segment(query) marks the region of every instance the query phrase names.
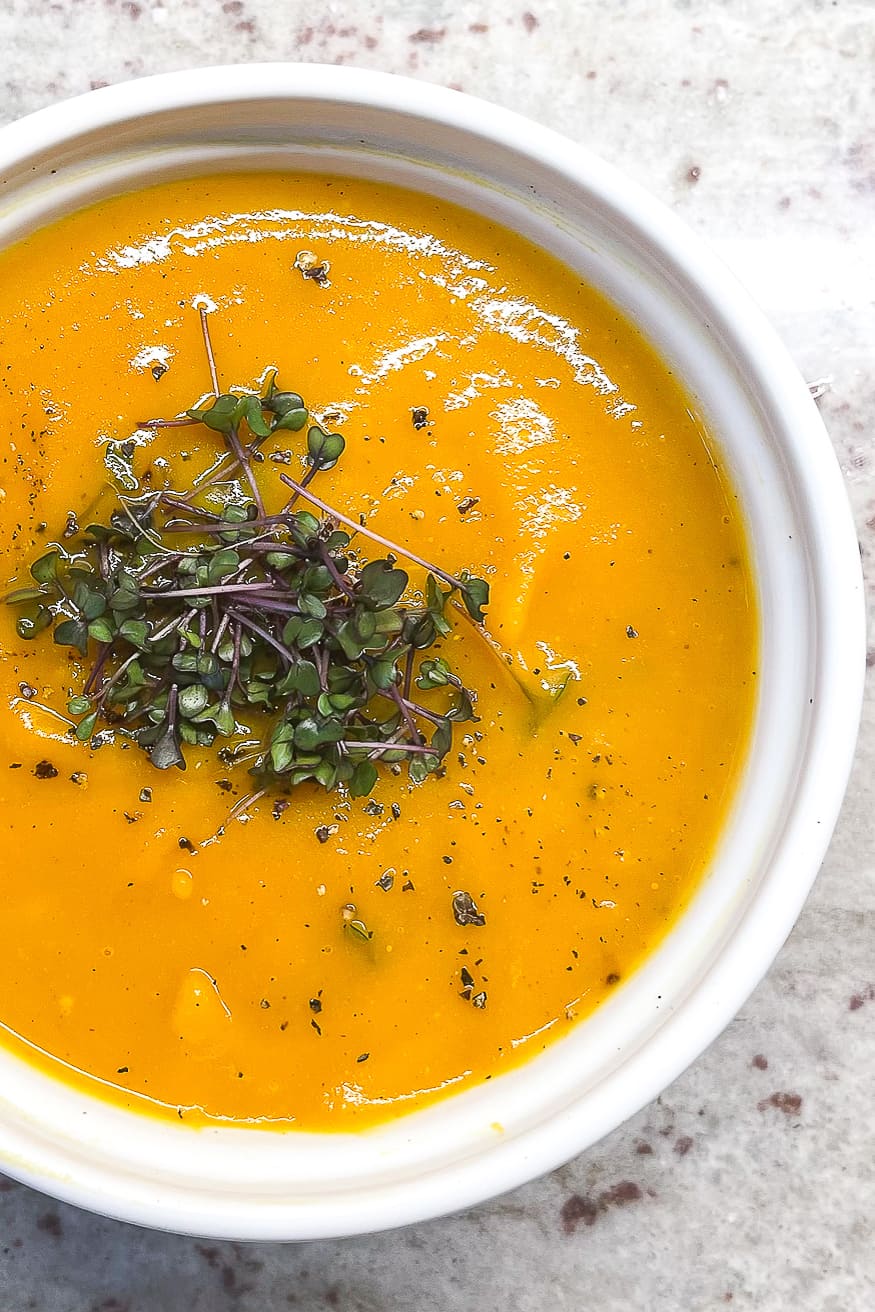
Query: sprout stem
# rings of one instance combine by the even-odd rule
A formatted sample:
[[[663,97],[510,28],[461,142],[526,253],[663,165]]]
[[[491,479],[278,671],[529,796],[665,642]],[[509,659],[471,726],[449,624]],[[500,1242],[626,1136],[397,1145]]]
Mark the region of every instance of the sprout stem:
[[[409,549],[391,541],[332,507],[323,501],[304,485],[297,482],[285,473],[281,473],[280,477],[282,481],[325,513],[352,528],[355,532],[365,535],[397,556],[401,556],[420,566],[461,591],[465,590],[463,581],[424,560]]]

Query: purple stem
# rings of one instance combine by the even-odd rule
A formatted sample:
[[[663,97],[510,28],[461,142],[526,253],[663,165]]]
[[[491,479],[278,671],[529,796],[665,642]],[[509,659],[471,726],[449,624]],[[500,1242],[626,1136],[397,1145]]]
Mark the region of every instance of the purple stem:
[[[285,473],[281,473],[280,478],[284,483],[294,489],[297,494],[303,494],[306,499],[323,511],[327,515],[344,523],[358,533],[363,534],[384,547],[395,555],[404,557],[463,592],[465,587],[463,582],[450,574],[429,563],[405,547],[399,545],[369,529],[364,525],[352,519],[324,502],[306,487],[298,483]]]
[[[172,428],[188,426],[192,426],[200,423],[201,421],[189,417],[171,420],[163,419],[152,419],[144,421],[136,421],[136,428],[146,430],[165,428]]]
[[[324,648],[314,648],[313,653],[322,692],[327,692],[328,688],[327,677],[328,655]]]
[[[242,467],[251,491],[260,516],[265,516],[265,510],[258,485],[250,465],[245,455],[236,430],[232,427],[226,435],[229,446]]]
[[[288,501],[285,509],[289,511],[295,503],[299,496],[308,486],[318,471],[319,473],[319,468],[316,464],[312,464],[306,471],[301,480],[300,487]]]
[[[140,595],[149,598],[164,598],[198,596],[211,596],[232,593],[243,593],[255,591],[263,591],[266,597],[282,596],[284,594],[264,582],[250,582],[248,583],[229,583],[210,586],[168,590],[150,590],[142,591]]]
[[[382,695],[395,702],[401,712],[409,732],[415,744],[422,745],[422,737],[410,713],[407,702],[402,697],[396,685],[392,684]]]
[[[98,704],[102,706],[108,693],[111,689],[119,680],[127,668],[142,655],[137,650],[121,664],[101,689]]]
[[[282,515],[274,515],[240,522],[222,521],[218,523],[195,524],[191,526],[168,525],[161,531],[169,533],[194,532],[212,534],[221,534],[255,528],[275,529],[284,525],[284,521]]]
[[[257,599],[257,611],[268,611],[274,613],[288,615],[298,615],[302,613],[299,608],[290,601],[288,602],[276,600],[262,599]],[[240,602],[241,606],[246,604],[245,600]]]
[[[242,628],[239,621],[235,624],[234,641],[234,646],[232,663],[229,680],[223,699],[222,698],[223,705],[229,705],[232,691],[237,680],[239,669],[242,634]]]
[[[355,594],[353,589],[350,586],[343,578],[337,569],[331,556],[323,544],[320,543],[320,554],[323,561],[338,589],[348,597],[353,598]]]
[[[347,751],[364,749],[368,750],[371,757],[377,757],[389,751],[400,751],[413,754],[428,754],[437,755],[430,746],[422,744],[400,743],[389,741],[375,746],[372,741],[365,740],[361,741],[340,741],[335,745],[339,748]]]
[[[405,700],[409,698],[411,688],[413,669],[414,653],[411,647],[407,652],[403,682],[403,696]]]
[[[156,642],[184,624],[186,624],[193,618],[196,613],[196,609],[191,607],[183,616],[174,618],[162,628],[158,630],[150,635],[150,642]]]
[[[443,725],[445,718],[412,701],[405,697],[403,702],[413,714],[420,716],[437,725]]]
[[[106,643],[102,645],[96,660],[83,689],[83,695],[89,696],[97,680],[100,676],[111,651],[112,643]]]
[[[214,395],[218,398],[220,392],[215,360],[212,347],[208,323],[207,310],[205,306],[200,305],[199,312],[204,343]]]
[[[276,639],[266,630],[236,610],[228,610],[233,619],[252,631],[256,633],[279,652],[287,665],[292,663],[293,655],[287,647]]]
[[[225,632],[230,623],[230,616],[226,613],[222,618],[216,630],[210,652],[215,653],[220,645]]]

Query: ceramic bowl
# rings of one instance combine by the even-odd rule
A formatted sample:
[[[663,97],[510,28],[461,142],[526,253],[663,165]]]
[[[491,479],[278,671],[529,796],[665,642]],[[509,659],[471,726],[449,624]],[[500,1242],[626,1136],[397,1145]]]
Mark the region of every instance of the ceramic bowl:
[[[679,374],[716,436],[740,497],[749,532],[761,613],[759,697],[750,756],[718,851],[694,901],[664,943],[596,1013],[529,1063],[486,1084],[359,1136],[188,1128],[130,1114],[78,1093],[0,1051],[0,1166],[11,1175],[56,1196],[109,1215],[175,1231],[236,1238],[295,1239],[347,1235],[421,1220],[483,1200],[553,1168],[596,1141],[664,1089],[721,1031],[765,972],[792,926],[825,853],[849,772],[861,701],[864,649],[861,573],[856,540],[836,460],[807,389],[768,324],[714,255],[668,211],[583,148],[505,110],[435,86],[369,72],[316,66],[264,65],[171,74],[108,88],[35,114],[0,130],[0,245],[87,202],[173,176],[227,169],[314,169],[384,179],[461,203],[527,235],[603,291],[631,317]]]

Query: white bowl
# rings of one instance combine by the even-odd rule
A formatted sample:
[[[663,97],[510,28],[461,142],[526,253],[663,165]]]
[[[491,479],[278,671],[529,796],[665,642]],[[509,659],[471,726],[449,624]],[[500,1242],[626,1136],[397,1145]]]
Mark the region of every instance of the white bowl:
[[[369,72],[318,66],[263,65],[171,74],[105,89],[47,109],[0,130],[0,244],[97,198],[179,174],[238,168],[315,168],[396,182],[459,202],[523,233],[564,260],[626,310],[680,374],[717,437],[743,505],[752,547],[762,618],[759,702],[750,756],[720,849],[693,904],[659,949],[598,1012],[522,1068],[378,1129],[354,1136],[188,1128],[129,1114],[73,1091],[0,1050],[0,1163],[8,1173],[51,1194],[112,1216],[177,1231],[236,1238],[299,1239],[345,1235],[399,1225],[470,1205],[547,1171],[584,1149],[658,1094],[716,1037],[760,979],[788,934],[817,872],[840,807],[856,737],[864,670],[862,580],[856,540],[836,460],[808,391],[768,324],[711,252],[669,212],[582,148],[505,110],[434,86]]]

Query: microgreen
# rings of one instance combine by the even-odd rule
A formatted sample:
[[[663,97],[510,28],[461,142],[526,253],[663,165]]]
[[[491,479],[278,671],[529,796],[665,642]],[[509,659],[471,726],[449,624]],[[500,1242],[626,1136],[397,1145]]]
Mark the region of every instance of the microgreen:
[[[358,797],[370,794],[384,766],[419,783],[439,769],[451,748],[453,723],[476,719],[474,694],[465,688],[443,654],[423,655],[450,632],[447,603],[456,593],[471,619],[482,624],[489,586],[465,568],[453,575],[350,518],[313,493],[311,481],[334,468],[345,451],[344,437],[313,421],[300,394],[280,388],[274,374],[262,392],[221,392],[205,312],[200,311],[213,396],[178,419],[144,421],[143,427],[202,425],[225,446],[209,478],[193,489],[130,495],[130,480],[116,486],[117,510],[54,544],[31,565],[32,582],[7,594],[5,601],[20,608],[16,631],[27,640],[51,629],[54,642],[75,652],[82,682],[67,700],[76,739],[88,742],[102,723],[139,743],[157,769],[185,768],[188,751],[225,745],[223,761],[233,757],[233,740],[240,740],[261,791],[313,783]],[[279,513],[267,514],[253,459],[274,434],[302,433],[302,479],[279,475],[293,494]],[[382,554],[365,560],[358,543],[363,538],[382,547]],[[413,583],[402,559],[425,571],[424,584]],[[228,489],[221,513],[214,508],[218,482]],[[414,699],[414,687],[431,701],[427,706]],[[201,504],[208,488],[212,505]]]

